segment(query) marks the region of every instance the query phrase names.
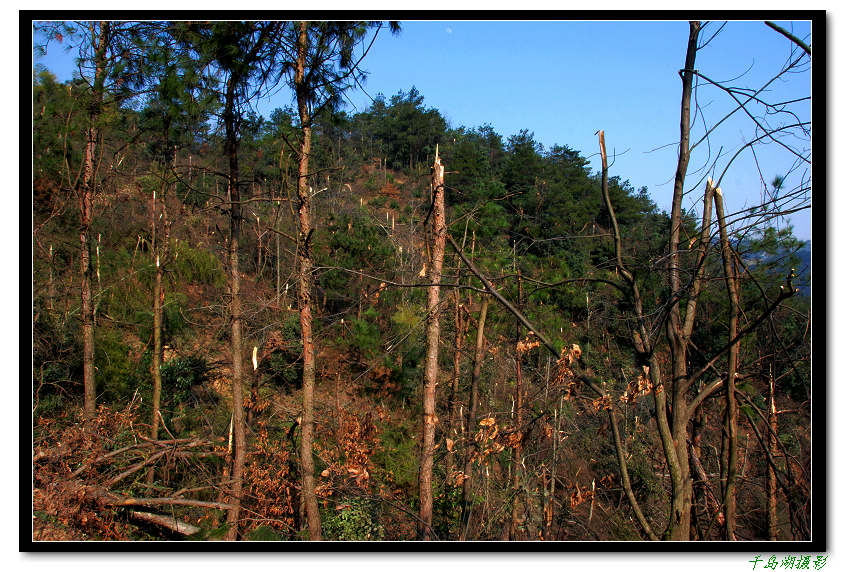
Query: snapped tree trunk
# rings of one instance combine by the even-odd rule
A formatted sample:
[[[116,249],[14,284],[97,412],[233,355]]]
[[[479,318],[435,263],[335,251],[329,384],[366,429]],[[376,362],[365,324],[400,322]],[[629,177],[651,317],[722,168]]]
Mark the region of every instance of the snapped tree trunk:
[[[430,540],[432,536],[432,481],[434,454],[435,431],[437,420],[435,412],[440,330],[439,319],[440,292],[439,287],[446,241],[444,168],[440,160],[438,148],[435,157],[432,176],[433,210],[433,227],[434,241],[429,279],[428,298],[427,348],[423,400],[423,440],[419,479],[420,509],[419,537],[423,540]]]
[[[311,144],[311,119],[308,104],[309,93],[305,80],[306,55],[308,50],[307,21],[300,24],[297,46],[297,57],[295,75],[295,88],[302,134],[299,160],[297,192],[298,218],[298,299],[303,352],[302,395],[301,459],[303,500],[310,540],[321,540],[321,525],[315,490],[313,452],[314,420],[315,357],[312,328],[312,276],[313,262],[311,248],[311,240],[313,231],[311,219],[311,198],[308,183],[308,173]]]
[[[153,196],[152,224],[153,252],[155,259],[156,271],[153,295],[153,339],[154,344],[152,364],[153,392],[152,397],[152,412],[150,437],[154,440],[158,438],[162,380],[161,376],[162,354],[162,317],[164,297],[163,283],[164,264],[169,252],[169,227],[165,199],[166,179],[162,183],[162,218],[164,226],[164,234],[163,247],[158,244],[156,238],[156,195],[154,191]],[[152,478],[152,470],[150,474],[150,483]]]
[[[766,482],[767,500],[767,522],[768,538],[773,541],[777,540],[778,535],[777,514],[777,482],[774,464],[770,462],[767,466]],[[770,373],[769,386],[769,399],[768,410],[769,424],[768,441],[769,449],[773,458],[777,455],[777,412],[774,391],[774,375]]]
[[[723,457],[723,472],[724,476],[723,501],[725,508],[725,540],[736,540],[736,483],[738,458],[737,453],[737,424],[736,379],[739,348],[739,342],[729,348],[726,387],[726,403],[724,433],[726,437],[726,445]],[[729,238],[721,189],[716,187],[713,194],[719,228],[722,259],[729,304],[729,340],[735,339],[738,331],[738,322],[739,300],[738,287],[734,267],[734,260]]]

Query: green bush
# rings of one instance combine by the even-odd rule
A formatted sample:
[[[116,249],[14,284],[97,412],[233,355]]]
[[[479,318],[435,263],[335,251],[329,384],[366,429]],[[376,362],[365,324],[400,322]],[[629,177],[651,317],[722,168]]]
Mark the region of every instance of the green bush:
[[[380,517],[379,503],[366,499],[353,499],[342,508],[325,515],[323,522],[323,530],[327,539],[334,540],[355,541],[382,540],[384,536],[384,527],[379,523]]]
[[[207,381],[209,376],[209,365],[204,357],[195,354],[184,357],[177,357],[167,362],[161,366],[163,396],[167,403],[175,404],[187,402],[191,397],[191,386],[199,385]]]
[[[171,265],[178,275],[180,280],[193,283],[210,285],[221,289],[226,283],[226,274],[218,257],[204,249],[191,247],[189,243],[183,241],[173,245],[173,251],[171,255],[174,260]]]
[[[94,360],[98,399],[100,395],[105,402],[122,402],[128,400],[144,379],[149,379],[151,373],[144,368],[144,359],[135,364],[129,357],[130,348],[124,341],[119,332],[104,326],[95,329],[95,356]]]
[[[378,316],[376,310],[371,307],[364,312],[361,319],[355,319],[351,320],[349,329],[352,337],[349,341],[349,349],[359,354],[362,358],[370,360],[375,358],[381,351],[382,336],[378,326],[375,322]]]
[[[267,377],[268,382],[278,388],[295,389],[301,378],[302,365],[299,359],[302,349],[301,328],[298,313],[288,313],[281,326],[284,347],[273,351],[268,358]]]
[[[366,180],[363,185],[366,190],[370,192],[374,192],[380,188],[379,179],[376,174],[372,174]]]
[[[413,431],[404,424],[390,425],[385,424],[380,429],[380,447],[373,453],[373,463],[383,469],[390,480],[398,486],[410,490],[417,484],[418,472],[419,468],[415,443],[413,437]]]
[[[266,525],[262,525],[248,533],[247,540],[252,541],[278,541],[287,540],[287,537],[286,537],[274,529]]]

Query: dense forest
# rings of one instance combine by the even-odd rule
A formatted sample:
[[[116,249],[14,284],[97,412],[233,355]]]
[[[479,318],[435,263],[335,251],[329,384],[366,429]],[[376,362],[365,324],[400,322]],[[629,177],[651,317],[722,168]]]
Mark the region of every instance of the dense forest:
[[[689,22],[689,43],[678,46],[678,135],[672,205],[667,213],[607,163],[614,126],[597,133],[593,150],[539,144],[530,128],[505,138],[490,124],[454,127],[412,86],[350,114],[342,98],[363,79],[361,60],[378,37],[402,32],[393,22],[34,22],[34,50],[74,49],[80,72],[66,83],[38,66],[32,74],[32,540],[811,540],[811,325],[807,244],[795,238],[783,216],[811,205],[810,122],[788,101],[769,101],[764,84],[756,91],[713,82],[695,63],[697,50],[718,38],[719,23]],[[771,143],[790,149],[795,162],[778,173],[761,173],[770,199],[737,212],[726,212],[720,181],[733,159],[713,153],[705,170],[686,176],[692,152],[705,152],[690,127],[698,89],[713,84],[757,130],[740,153]],[[776,79],[810,71],[811,47],[773,23],[769,26],[793,52]],[[260,116],[254,103],[277,89],[289,89],[293,105]],[[600,153],[601,169],[591,169],[587,156]]]

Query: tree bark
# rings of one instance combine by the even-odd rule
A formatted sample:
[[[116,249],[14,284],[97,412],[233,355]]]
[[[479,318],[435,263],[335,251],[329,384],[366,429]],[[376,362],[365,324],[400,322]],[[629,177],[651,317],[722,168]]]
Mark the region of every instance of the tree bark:
[[[767,498],[767,527],[769,540],[774,541],[778,540],[777,509],[777,482],[774,465],[770,462],[767,466],[766,482]],[[769,380],[769,426],[768,439],[769,449],[773,457],[776,455],[777,447],[777,413],[774,390],[774,376],[772,373]]]
[[[485,295],[482,299],[473,358],[473,368],[471,382],[469,406],[466,424],[467,448],[465,452],[464,468],[463,470],[465,479],[462,486],[461,521],[460,540],[466,540],[469,521],[469,504],[471,499],[472,481],[472,474],[471,451],[477,448],[473,437],[476,427],[477,409],[479,400],[478,389],[483,358],[483,349],[484,331],[489,303],[489,297]]]
[[[523,424],[522,357],[518,349],[518,344],[521,337],[521,325],[517,319],[516,326],[516,385],[514,390],[515,426],[520,438],[514,446],[513,451],[513,501],[511,513],[511,530],[510,539],[520,540],[523,536],[520,530],[520,524],[524,519],[522,515],[521,480],[522,455],[523,451],[521,433],[523,429]],[[521,272],[517,269],[518,289],[517,307],[522,310],[522,283]]]
[[[90,236],[90,230],[93,218],[93,199],[95,179],[95,167],[98,134],[97,125],[103,104],[106,67],[106,51],[109,42],[110,22],[99,22],[99,31],[96,30],[96,24],[92,22],[89,26],[94,52],[94,62],[95,72],[88,117],[87,139],[82,177],[79,189],[80,219],[80,235],[81,255],[80,259],[81,281],[81,304],[83,356],[84,417],[91,420],[96,414],[96,386],[94,362],[94,325]]]
[[[738,355],[740,343],[733,344],[728,353],[728,360],[726,388],[726,407],[724,433],[727,438],[725,455],[727,463],[723,463],[725,519],[725,540],[736,540],[736,484],[738,455],[737,450],[737,421],[736,382]],[[728,293],[729,309],[729,340],[736,338],[738,329],[739,296],[733,257],[730,244],[721,189],[716,188],[713,195],[719,227],[722,259]]]
[[[427,349],[423,398],[423,444],[419,478],[420,498],[420,513],[419,536],[422,540],[430,540],[432,536],[432,480],[434,453],[435,431],[437,420],[435,412],[440,330],[439,317],[440,294],[439,287],[446,241],[444,169],[437,150],[435,158],[432,177],[433,207],[433,227],[434,241],[429,279],[432,284],[428,290],[428,298]]]
[[[460,288],[456,287],[453,292],[454,298],[455,342],[453,357],[453,376],[450,390],[449,405],[449,416],[448,433],[453,443],[457,442],[458,432],[458,403],[461,357],[466,324],[461,311]],[[447,482],[453,473],[454,467],[454,451],[448,451],[446,459]],[[458,258],[456,284],[460,286],[461,276],[461,262]],[[468,226],[465,226],[463,242],[465,244]]]
[[[166,179],[162,184],[162,218],[164,226],[164,235],[163,246],[159,246],[156,240],[156,196],[154,192],[153,197],[152,224],[153,247],[156,269],[155,283],[153,295],[153,332],[154,342],[152,372],[153,382],[151,431],[150,436],[154,440],[158,439],[159,417],[162,383],[161,375],[162,355],[162,318],[164,295],[162,283],[164,268],[164,263],[169,251],[169,226],[167,215],[164,191],[167,185]],[[152,470],[149,478],[151,483],[152,475]]]
[[[238,524],[246,448],[243,400],[243,361],[242,348],[240,283],[239,260],[239,240],[242,220],[239,187],[238,138],[235,122],[235,104],[236,92],[239,80],[233,73],[227,83],[226,104],[224,112],[225,139],[225,147],[229,163],[230,227],[229,255],[231,283],[231,301],[230,305],[231,323],[232,379],[232,428],[234,440],[233,463],[231,478],[232,485],[230,490],[232,507],[227,514],[227,523],[228,527],[225,540],[236,540],[238,535]]]
[[[671,210],[668,270],[672,303],[666,325],[671,357],[671,393],[671,419],[666,404],[666,392],[661,379],[653,392],[657,402],[658,426],[661,430],[661,439],[672,479],[672,498],[668,525],[665,538],[672,540],[689,540],[692,502],[692,481],[690,477],[687,443],[689,416],[686,394],[688,389],[687,368],[687,350],[689,339],[681,320],[680,302],[683,292],[680,269],[680,236],[685,177],[690,157],[690,112],[697,44],[701,22],[691,21],[684,68],[681,72],[682,89],[679,152],[675,177]]]
[[[302,134],[299,160],[297,192],[299,234],[298,239],[298,299],[303,350],[302,395],[301,457],[303,498],[310,540],[321,540],[321,522],[315,492],[314,466],[313,457],[314,419],[315,357],[312,328],[312,276],[313,262],[311,248],[311,240],[313,231],[311,219],[311,198],[308,183],[308,173],[312,134],[310,113],[308,105],[309,91],[305,78],[306,56],[308,49],[308,22],[302,21],[299,26],[296,67],[294,81]]]

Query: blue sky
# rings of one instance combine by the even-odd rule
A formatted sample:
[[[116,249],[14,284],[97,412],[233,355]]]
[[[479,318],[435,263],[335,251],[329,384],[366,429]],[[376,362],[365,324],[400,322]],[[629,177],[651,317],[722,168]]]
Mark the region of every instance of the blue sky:
[[[401,34],[394,36],[383,30],[363,64],[370,74],[362,90],[351,94],[349,111],[364,110],[376,94],[392,95],[415,86],[425,98],[425,106],[437,108],[453,126],[476,127],[488,122],[505,138],[526,128],[547,148],[554,144],[568,145],[591,159],[591,166],[596,169],[598,145],[595,131],[605,129],[609,153],[618,153],[610,173],[628,180],[636,189],[644,185],[660,208],[669,210],[676,159],[679,124],[681,83],[677,71],[683,67],[688,31],[688,22],[557,22],[403,21]],[[778,72],[791,53],[790,42],[760,22],[729,22],[715,39],[697,55],[696,69],[717,81],[742,76],[732,84],[757,88]],[[729,213],[759,203],[763,187],[752,155],[746,151],[730,168],[721,184]],[[720,127],[711,139],[711,149],[731,153],[756,135],[753,123],[739,113]],[[713,87],[700,89],[698,102],[701,110],[695,129],[712,124],[732,108],[732,99]],[[754,148],[766,182],[786,173],[795,157],[773,143]],[[770,102],[810,96],[810,72],[775,82],[765,96]],[[40,61],[63,80],[71,77],[70,57],[54,48]],[[703,176],[708,153],[703,145],[691,160],[688,189]],[[789,215],[797,236],[807,240],[811,234],[811,210]],[[293,102],[290,94],[284,89],[257,107],[264,114]],[[811,43],[810,22],[780,22],[782,26]],[[702,187],[692,191],[684,205],[690,210],[701,193]],[[809,119],[809,102],[800,105],[802,119]],[[789,178],[785,187],[799,183],[799,172]],[[719,22],[705,27],[704,37],[714,32]]]

